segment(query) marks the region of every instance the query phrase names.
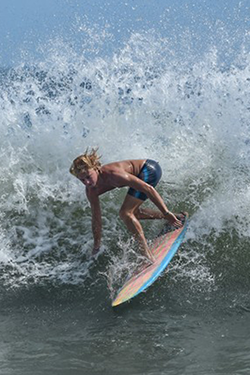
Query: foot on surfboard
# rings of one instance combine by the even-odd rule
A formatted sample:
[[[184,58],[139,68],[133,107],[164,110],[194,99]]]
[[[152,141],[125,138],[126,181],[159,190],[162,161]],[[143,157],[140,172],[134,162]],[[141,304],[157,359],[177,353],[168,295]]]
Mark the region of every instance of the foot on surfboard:
[[[142,261],[136,268],[132,274],[132,276],[139,274],[147,268],[153,265],[154,263],[154,262],[147,258],[143,259]]]

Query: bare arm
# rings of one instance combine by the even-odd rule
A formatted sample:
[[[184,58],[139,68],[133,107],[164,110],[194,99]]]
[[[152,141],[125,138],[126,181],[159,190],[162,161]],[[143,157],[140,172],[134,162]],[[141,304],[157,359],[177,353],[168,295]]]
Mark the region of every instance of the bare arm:
[[[176,227],[181,227],[182,225],[181,221],[170,211],[168,209],[163,200],[156,190],[155,190],[153,186],[148,185],[148,193],[146,193],[148,197],[159,209],[163,214],[165,218],[169,221],[170,224]]]
[[[101,217],[101,210],[99,198],[97,195],[88,188],[86,188],[86,194],[91,206],[92,216],[92,231],[94,239],[94,242],[93,255],[97,253],[99,250],[101,243],[102,222]]]
[[[123,173],[118,173],[114,176],[116,180],[117,183],[122,185],[126,185],[142,192],[146,194],[149,199],[153,202],[162,213],[165,218],[173,225],[177,226],[178,227],[182,225],[180,221],[178,220],[174,214],[169,211],[163,200],[159,194],[155,189],[155,188],[137,177],[131,174],[125,172]]]

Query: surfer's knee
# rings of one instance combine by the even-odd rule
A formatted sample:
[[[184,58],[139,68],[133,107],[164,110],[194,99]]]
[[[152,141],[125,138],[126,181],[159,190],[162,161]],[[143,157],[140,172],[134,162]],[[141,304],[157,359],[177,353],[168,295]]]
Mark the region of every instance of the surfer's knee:
[[[132,213],[129,211],[125,209],[121,208],[119,212],[119,215],[122,221],[123,220],[125,222],[133,220],[133,215],[134,217],[133,213]]]

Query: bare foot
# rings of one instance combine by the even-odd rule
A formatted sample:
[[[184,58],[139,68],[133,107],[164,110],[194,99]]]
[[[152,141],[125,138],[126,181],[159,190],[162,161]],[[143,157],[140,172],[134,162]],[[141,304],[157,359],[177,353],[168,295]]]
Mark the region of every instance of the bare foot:
[[[151,251],[149,250],[147,250],[146,253],[147,258],[148,262],[150,262],[152,265],[156,260]]]

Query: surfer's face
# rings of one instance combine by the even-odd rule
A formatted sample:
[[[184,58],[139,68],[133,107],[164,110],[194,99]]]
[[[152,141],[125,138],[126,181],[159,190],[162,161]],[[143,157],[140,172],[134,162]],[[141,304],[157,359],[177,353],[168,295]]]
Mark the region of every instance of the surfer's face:
[[[84,184],[85,185],[90,187],[94,187],[96,185],[98,178],[98,173],[97,171],[93,169],[88,169],[90,170],[81,171],[83,172],[78,173],[77,178],[81,180]]]

